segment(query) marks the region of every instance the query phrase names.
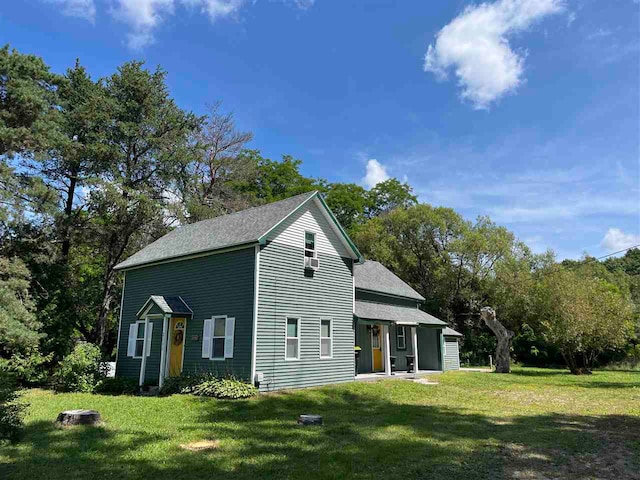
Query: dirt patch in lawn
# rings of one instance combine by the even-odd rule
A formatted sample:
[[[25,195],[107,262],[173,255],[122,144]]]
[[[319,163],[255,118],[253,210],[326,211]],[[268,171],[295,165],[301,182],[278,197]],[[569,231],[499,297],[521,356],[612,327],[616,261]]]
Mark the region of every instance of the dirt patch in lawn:
[[[581,450],[581,444],[574,451],[558,448],[535,448],[535,446],[516,443],[507,443],[500,447],[500,453],[503,459],[506,478],[525,480],[542,480],[569,479],[573,480],[592,479],[614,480],[621,479],[640,480],[640,455],[636,448],[640,439],[640,434],[637,429],[640,420],[633,417],[594,417],[586,419],[584,417],[573,421],[558,420],[553,427],[566,431],[579,432],[588,436],[587,442],[594,447],[587,451]]]
[[[193,442],[186,444],[181,444],[180,447],[182,449],[194,452],[202,452],[206,451],[217,450],[220,446],[220,440],[202,440],[200,441]]]

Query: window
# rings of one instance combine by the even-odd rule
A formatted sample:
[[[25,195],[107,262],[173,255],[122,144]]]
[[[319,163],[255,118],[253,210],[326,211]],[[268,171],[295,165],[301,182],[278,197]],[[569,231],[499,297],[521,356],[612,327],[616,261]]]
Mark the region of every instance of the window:
[[[397,349],[400,350],[406,350],[406,327],[402,326],[398,326],[396,330]]]
[[[138,321],[129,325],[129,334],[127,352],[127,356],[134,358],[142,358],[144,346],[145,330],[145,321]],[[150,356],[153,331],[153,323],[149,322],[148,325],[148,331],[147,356]]]
[[[286,359],[290,360],[299,359],[300,351],[300,329],[299,331],[300,323],[300,319],[296,318],[287,318],[286,329]]]
[[[322,319],[320,326],[320,358],[332,358],[332,320],[328,319]]]
[[[315,233],[311,232],[305,232],[305,257],[309,257],[314,258],[316,257],[315,242]]]
[[[136,339],[135,353],[134,357],[142,357],[143,350],[144,346],[144,333],[145,325],[143,322],[139,322],[138,325]]]
[[[223,360],[229,358],[233,358],[235,318],[224,316],[215,316],[204,321],[202,343],[202,357],[212,360]]]
[[[225,332],[226,317],[218,317],[213,319],[212,351],[211,356],[212,359],[224,359]]]

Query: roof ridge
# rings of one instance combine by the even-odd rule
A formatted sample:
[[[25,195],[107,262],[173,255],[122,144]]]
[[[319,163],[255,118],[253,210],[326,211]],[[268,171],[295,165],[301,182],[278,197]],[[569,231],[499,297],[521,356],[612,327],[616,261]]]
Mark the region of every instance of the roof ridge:
[[[245,209],[229,213],[222,214],[215,217],[184,225],[187,226],[199,224],[212,221],[223,218],[228,218],[228,217],[258,209],[266,207],[271,206],[300,197],[307,196],[311,198],[312,194],[318,193],[318,190],[311,191],[299,194],[279,200],[267,203],[260,205],[253,206]],[[173,230],[174,232],[183,226],[181,226]]]

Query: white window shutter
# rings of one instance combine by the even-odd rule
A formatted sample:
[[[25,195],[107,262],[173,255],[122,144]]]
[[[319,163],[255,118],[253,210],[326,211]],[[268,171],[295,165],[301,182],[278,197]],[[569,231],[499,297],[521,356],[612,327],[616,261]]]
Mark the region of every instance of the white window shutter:
[[[136,343],[137,331],[138,323],[132,323],[129,327],[128,345],[127,352],[127,357],[135,357]]]
[[[212,326],[213,320],[209,319],[204,321],[202,344],[202,358],[210,358],[211,354],[211,346]]]
[[[235,318],[229,317],[226,320],[225,337],[224,358],[233,358],[234,340]]]
[[[152,341],[153,335],[152,337],[153,331],[153,323],[149,322],[148,323],[148,333],[146,332],[145,334],[148,339],[146,356],[149,357],[151,353],[151,347]]]

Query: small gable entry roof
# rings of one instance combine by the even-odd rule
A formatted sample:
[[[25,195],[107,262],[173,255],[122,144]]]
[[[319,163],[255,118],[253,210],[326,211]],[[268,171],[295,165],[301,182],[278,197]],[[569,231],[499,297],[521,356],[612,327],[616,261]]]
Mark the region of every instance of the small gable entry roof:
[[[149,298],[138,312],[136,317],[140,318],[143,316],[155,306],[164,314],[175,316],[192,316],[193,314],[192,310],[180,296],[169,296],[151,295]]]
[[[116,266],[115,270],[124,270],[145,265],[229,248],[258,243],[264,245],[268,234],[298,210],[309,202],[315,202],[328,219],[330,223],[355,260],[362,261],[362,255],[337,220],[318,191],[313,191],[268,204],[179,227],[144,248]]]

